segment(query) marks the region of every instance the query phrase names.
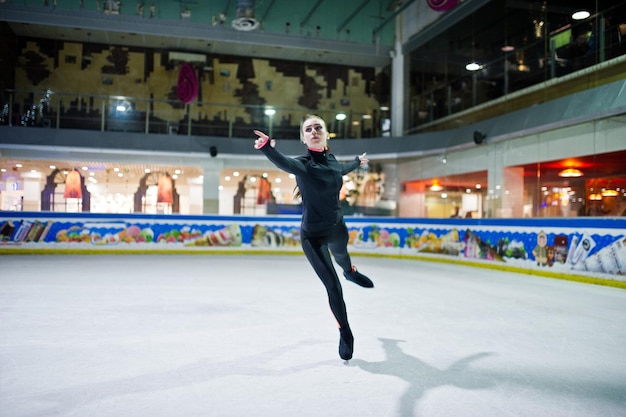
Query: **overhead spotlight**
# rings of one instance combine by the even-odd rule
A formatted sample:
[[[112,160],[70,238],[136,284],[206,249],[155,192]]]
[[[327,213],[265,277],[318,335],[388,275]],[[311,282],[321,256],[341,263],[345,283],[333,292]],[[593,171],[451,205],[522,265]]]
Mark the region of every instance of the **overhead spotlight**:
[[[116,106],[116,110],[119,112],[127,112],[131,110],[131,103],[127,100],[121,100]]]
[[[581,170],[574,168],[566,168],[558,173],[559,177],[571,178],[575,178],[583,176],[583,172]]]
[[[236,18],[232,22],[232,27],[237,30],[242,31],[251,31],[255,29],[259,26],[260,22],[256,19],[254,11],[255,7],[255,0],[238,0],[236,8]]]
[[[468,63],[465,68],[469,71],[476,71],[481,69],[482,67],[481,65],[473,61],[469,63]]]
[[[476,145],[481,144],[482,144],[484,140],[487,136],[484,132],[478,131],[474,131],[473,135],[473,139]]]
[[[339,113],[335,116],[336,120],[341,121],[345,120],[347,116],[345,113]]]
[[[574,20],[582,20],[586,19],[590,16],[590,12],[586,10],[580,10],[575,12],[574,12],[571,17]]]

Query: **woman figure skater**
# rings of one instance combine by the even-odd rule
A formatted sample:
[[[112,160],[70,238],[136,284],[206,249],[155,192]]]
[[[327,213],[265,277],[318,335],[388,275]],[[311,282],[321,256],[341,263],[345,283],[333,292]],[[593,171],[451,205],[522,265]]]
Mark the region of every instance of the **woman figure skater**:
[[[301,126],[301,139],[308,149],[307,154],[293,158],[285,156],[275,148],[275,140],[271,140],[265,133],[256,130],[255,148],[263,152],[269,160],[279,168],[296,176],[296,181],[302,201],[301,242],[303,250],[310,264],[326,288],[332,313],[336,319],[340,333],[339,356],[346,361],[352,358],[354,338],[349,325],[341,284],[331,259],[330,252],[342,269],[346,279],[366,288],[373,288],[373,283],[369,278],[359,272],[352,264],[347,249],[349,237],[339,200],[339,193],[343,183],[343,176],[368,162],[364,154],[347,163],[340,163],[329,151],[327,144],[329,136],[324,119],[314,115],[307,115]]]

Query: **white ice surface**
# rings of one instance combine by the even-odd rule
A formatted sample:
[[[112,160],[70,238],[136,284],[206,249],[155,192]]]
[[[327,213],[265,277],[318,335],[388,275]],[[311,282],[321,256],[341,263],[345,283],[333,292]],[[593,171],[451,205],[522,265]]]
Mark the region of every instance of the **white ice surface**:
[[[0,256],[0,417],[210,417],[388,417],[607,417],[626,416],[626,290],[431,262],[354,257],[355,264],[375,281],[376,289],[363,289],[342,279],[351,325],[356,338],[354,359],[346,367],[337,355],[338,333],[322,286],[303,256],[172,255],[168,256],[130,255],[70,256]]]

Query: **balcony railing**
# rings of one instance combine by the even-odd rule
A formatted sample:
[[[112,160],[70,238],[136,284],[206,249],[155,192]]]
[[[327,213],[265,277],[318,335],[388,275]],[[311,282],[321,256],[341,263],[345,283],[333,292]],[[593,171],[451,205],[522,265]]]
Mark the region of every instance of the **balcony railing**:
[[[539,86],[546,86],[549,82],[593,71],[595,86],[603,82],[597,77],[605,77],[607,83],[623,77],[623,57],[626,53],[626,21],[605,19],[601,13],[577,24],[568,24],[525,46],[511,51],[503,51],[500,56],[488,62],[478,62],[478,70],[466,71],[460,78],[451,74],[424,74],[424,79],[438,80],[425,85],[419,92],[409,99],[408,133],[424,132],[442,124],[441,121],[486,105],[504,97],[508,98],[505,106],[490,112],[482,112],[484,117],[493,117],[508,111],[512,111],[535,104],[519,97]],[[542,101],[577,92],[559,85],[551,94]],[[601,67],[608,67],[611,62],[617,63],[612,70],[603,75],[596,71]],[[588,80],[578,86],[578,90],[590,87]],[[604,28],[597,31],[591,28]]]
[[[299,123],[306,114],[317,114],[326,120],[331,135],[340,138],[369,138],[382,136],[381,126],[385,124],[382,116],[355,112],[348,110],[343,111],[261,106],[208,102],[196,102],[185,105],[178,101],[126,96],[88,95],[66,92],[15,90],[5,90],[9,103],[0,103],[0,124],[12,126],[130,132],[140,133],[226,137],[248,137],[253,129],[263,129],[278,139],[299,139]]]

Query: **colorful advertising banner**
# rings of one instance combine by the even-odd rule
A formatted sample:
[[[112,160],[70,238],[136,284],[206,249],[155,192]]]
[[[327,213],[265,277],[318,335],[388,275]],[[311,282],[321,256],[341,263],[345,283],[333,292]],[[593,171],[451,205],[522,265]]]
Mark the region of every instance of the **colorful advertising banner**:
[[[518,269],[552,271],[556,273],[581,275],[626,282],[626,218],[550,219],[404,219],[347,217],[350,251],[355,254],[382,256],[412,256],[446,260],[505,265]],[[119,215],[3,212],[0,216],[0,253],[84,252],[113,251],[133,252],[246,251],[258,250],[284,252],[300,252],[299,216],[262,217],[226,216]]]

